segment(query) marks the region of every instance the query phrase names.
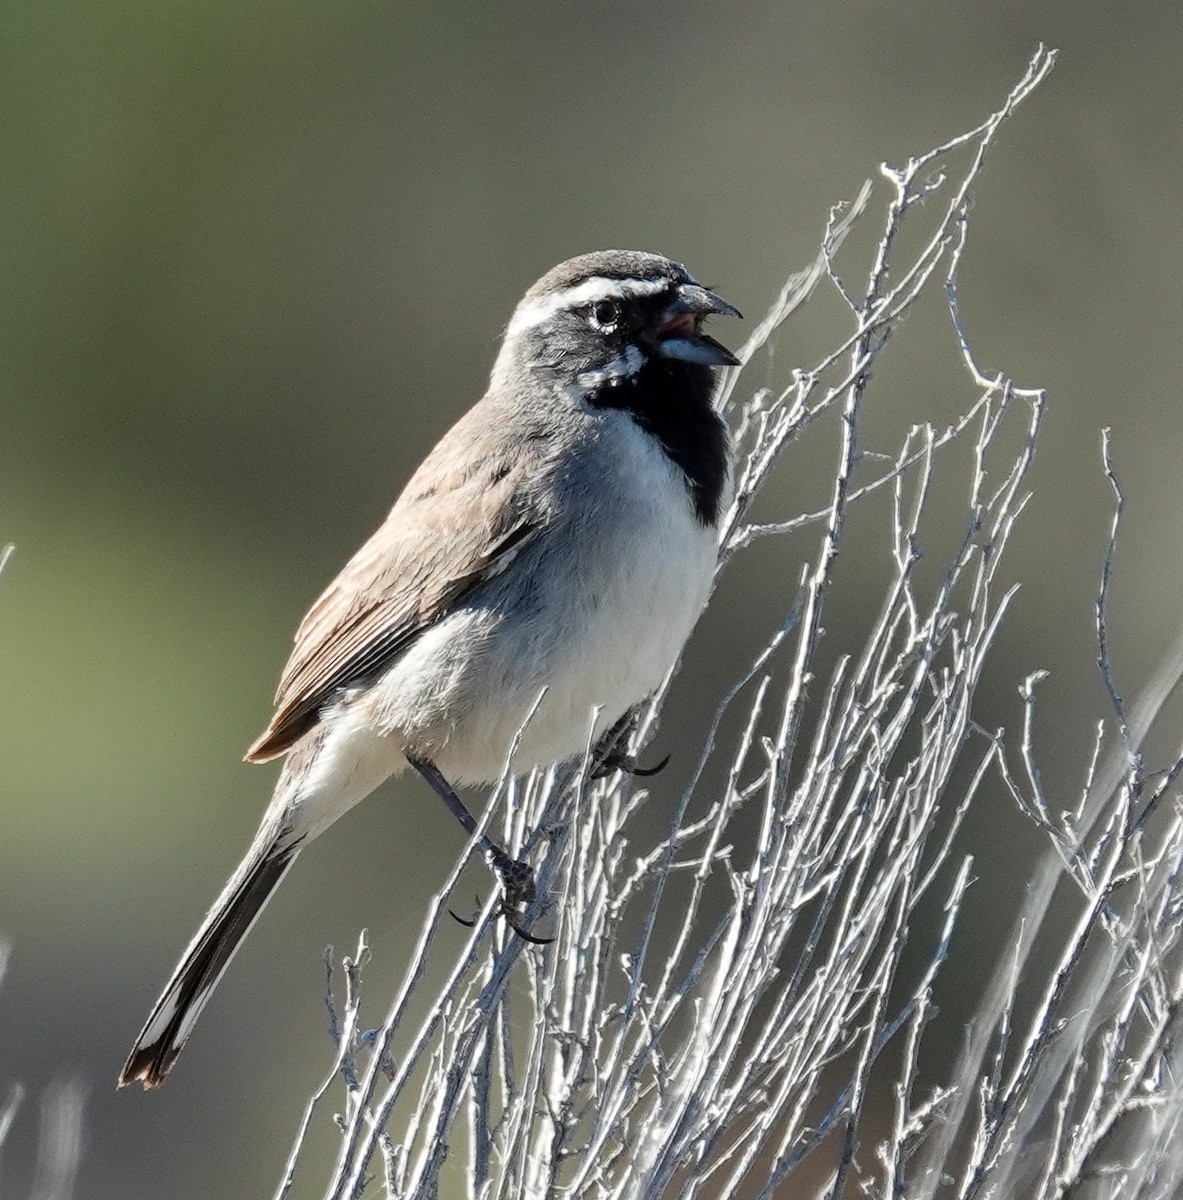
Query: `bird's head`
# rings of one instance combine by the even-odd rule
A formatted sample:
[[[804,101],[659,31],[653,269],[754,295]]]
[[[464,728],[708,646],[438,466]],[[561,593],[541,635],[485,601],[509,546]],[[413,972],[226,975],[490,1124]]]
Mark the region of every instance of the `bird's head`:
[[[713,315],[740,316],[733,306],[697,282],[682,265],[654,253],[611,250],[582,255],[555,266],[526,292],[507,327],[495,374],[506,378],[525,374],[545,377],[574,398],[615,407],[631,407],[619,394],[642,385],[646,377],[675,375],[712,384],[710,368],[738,364],[738,358],[702,329],[706,318]]]

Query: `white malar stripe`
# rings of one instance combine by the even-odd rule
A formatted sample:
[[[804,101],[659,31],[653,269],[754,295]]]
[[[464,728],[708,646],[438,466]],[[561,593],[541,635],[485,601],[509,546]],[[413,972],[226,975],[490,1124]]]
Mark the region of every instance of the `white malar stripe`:
[[[596,276],[568,288],[520,306],[516,311],[506,331],[506,337],[511,338],[530,328],[542,323],[559,311],[575,309],[602,299],[627,299],[658,294],[674,286],[673,280],[615,279]]]
[[[620,356],[598,369],[581,373],[577,378],[578,391],[586,396],[592,394],[604,385],[615,386],[638,372],[647,359],[645,355],[636,345],[629,345]]]

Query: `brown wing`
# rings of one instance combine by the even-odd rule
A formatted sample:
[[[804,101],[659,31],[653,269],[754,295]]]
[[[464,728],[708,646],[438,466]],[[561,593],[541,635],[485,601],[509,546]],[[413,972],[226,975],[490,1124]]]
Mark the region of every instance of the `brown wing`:
[[[492,576],[500,572],[545,523],[546,514],[523,483],[532,476],[541,447],[537,441],[508,447],[490,426],[488,416],[475,408],[451,430],[422,464],[385,521],[312,606],[296,633],[293,651],[280,679],[273,720],[246,753],[246,761],[262,762],[282,754],[319,722],[323,707],[345,687],[373,678],[405,650],[419,634]]]

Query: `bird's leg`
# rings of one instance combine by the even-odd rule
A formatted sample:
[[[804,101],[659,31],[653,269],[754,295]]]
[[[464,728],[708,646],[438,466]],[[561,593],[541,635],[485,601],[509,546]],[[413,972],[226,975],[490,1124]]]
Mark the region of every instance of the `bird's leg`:
[[[626,712],[610,729],[603,734],[593,749],[591,763],[591,776],[595,779],[603,778],[618,770],[637,777],[648,777],[658,774],[668,763],[671,758],[668,754],[654,766],[647,768],[640,767],[636,757],[626,752],[627,741],[636,728],[639,709],[635,707]]]
[[[528,905],[537,897],[533,870],[528,863],[514,859],[500,846],[482,832],[477,838],[478,848],[487,856],[502,882],[504,894],[501,910],[511,928],[520,936],[533,943],[544,944],[554,939],[539,938],[523,930],[517,922],[519,910]],[[425,779],[470,836],[477,836],[478,823],[452,787],[435,765],[429,761],[408,756],[409,763]]]

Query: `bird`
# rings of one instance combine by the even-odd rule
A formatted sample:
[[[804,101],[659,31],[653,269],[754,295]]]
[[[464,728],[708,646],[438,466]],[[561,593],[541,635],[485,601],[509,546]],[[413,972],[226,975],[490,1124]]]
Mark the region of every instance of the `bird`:
[[[412,766],[472,834],[477,825],[454,789],[572,760],[592,744],[602,748],[600,767],[644,773],[618,745],[631,713],[658,688],[680,654],[708,598],[718,557],[720,529],[734,490],[729,428],[714,404],[720,368],[739,366],[739,358],[703,330],[706,318],[741,314],[673,259],[649,252],[609,250],[580,255],[556,265],[525,292],[503,334],[486,392],[423,459],[383,522],[314,603],[300,624],[279,683],[273,717],[245,755],[249,763],[284,758],[275,790],[248,851],[207,914],[148,1017],[117,1079],[120,1087],[139,1081],[147,1090],[162,1085],[243,938],[306,845],[390,777]],[[486,837],[477,842],[504,881],[506,913],[533,897],[533,873]]]

